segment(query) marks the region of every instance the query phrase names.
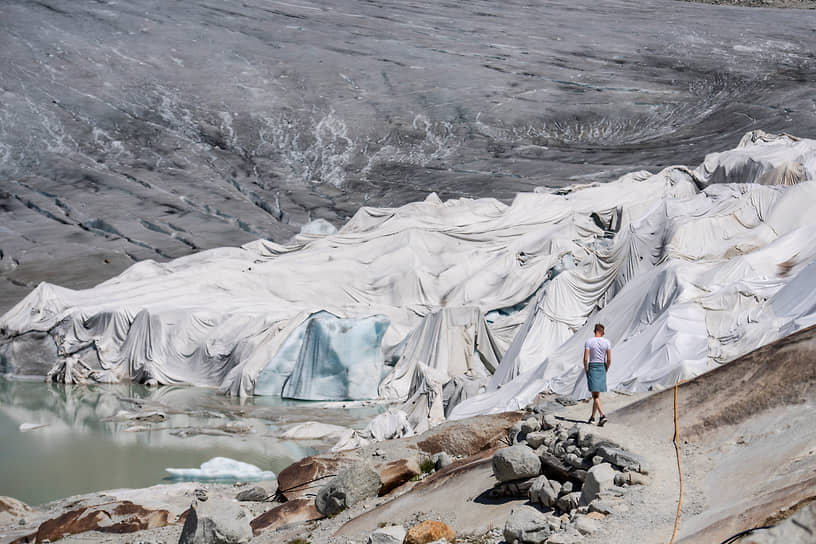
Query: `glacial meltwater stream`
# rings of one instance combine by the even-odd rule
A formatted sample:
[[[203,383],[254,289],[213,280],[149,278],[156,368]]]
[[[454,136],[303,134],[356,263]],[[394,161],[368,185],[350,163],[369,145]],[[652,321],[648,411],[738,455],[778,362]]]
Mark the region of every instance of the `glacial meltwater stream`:
[[[381,408],[373,406],[337,410],[325,404],[283,400],[273,397],[259,397],[241,401],[223,396],[213,389],[186,387],[149,388],[134,384],[80,386],[6,380],[0,376],[0,436],[4,437],[0,451],[0,495],[11,496],[33,505],[76,494],[107,489],[148,486],[172,481],[166,468],[195,468],[215,457],[225,457],[254,465],[265,471],[278,472],[293,461],[331,446],[331,442],[307,441],[285,441],[278,438],[280,425],[312,420],[361,428]]]

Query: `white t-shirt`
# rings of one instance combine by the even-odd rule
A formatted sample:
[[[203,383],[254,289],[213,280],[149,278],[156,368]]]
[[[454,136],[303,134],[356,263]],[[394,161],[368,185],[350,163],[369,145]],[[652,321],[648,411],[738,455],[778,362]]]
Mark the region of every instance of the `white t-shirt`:
[[[585,350],[587,349],[590,351],[589,356],[589,362],[594,363],[606,363],[606,354],[607,350],[611,350],[611,343],[606,339],[602,337],[592,337],[585,342]]]

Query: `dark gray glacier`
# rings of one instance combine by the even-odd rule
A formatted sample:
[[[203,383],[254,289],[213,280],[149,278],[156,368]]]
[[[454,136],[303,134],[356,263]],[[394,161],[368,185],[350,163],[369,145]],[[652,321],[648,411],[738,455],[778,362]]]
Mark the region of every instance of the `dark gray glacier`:
[[[126,0],[4,0],[0,6],[0,313],[44,280],[71,287],[90,287],[142,259],[166,260],[206,248],[239,244],[262,237],[284,242],[305,223],[320,218],[340,226],[362,205],[398,206],[436,192],[443,198],[495,197],[505,201],[534,187],[609,180],[629,171],[700,162],[706,153],[734,147],[744,132],[757,128],[812,137],[816,134],[816,11],[746,8],[671,1],[447,1],[443,2],[275,0]]]

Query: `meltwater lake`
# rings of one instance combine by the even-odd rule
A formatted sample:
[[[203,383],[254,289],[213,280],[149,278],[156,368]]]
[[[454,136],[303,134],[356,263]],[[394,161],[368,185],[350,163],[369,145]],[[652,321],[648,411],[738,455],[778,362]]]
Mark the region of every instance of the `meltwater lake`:
[[[174,481],[165,468],[196,468],[214,457],[225,457],[254,465],[265,471],[278,472],[297,459],[328,449],[334,444],[330,441],[286,441],[278,437],[285,425],[308,421],[316,421],[360,428],[382,410],[381,406],[347,406],[341,410],[330,404],[285,400],[275,397],[255,397],[243,400],[223,396],[214,389],[172,386],[153,388],[133,384],[71,385],[26,381],[15,381],[0,377],[0,462],[4,468],[0,474],[0,495],[13,496],[33,506],[77,494],[116,488],[136,488]]]

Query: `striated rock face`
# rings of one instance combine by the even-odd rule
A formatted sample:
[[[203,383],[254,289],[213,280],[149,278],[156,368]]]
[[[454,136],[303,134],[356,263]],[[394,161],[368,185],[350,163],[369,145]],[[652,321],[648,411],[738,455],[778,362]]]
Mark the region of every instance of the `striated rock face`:
[[[319,519],[323,517],[315,507],[315,500],[308,498],[298,498],[286,502],[276,507],[271,509],[252,520],[250,524],[254,534],[259,534],[265,531],[272,530],[285,525]]]
[[[10,497],[0,496],[0,524],[8,523],[18,519],[20,519],[33,512],[32,508],[17,499]]]
[[[386,495],[412,478],[421,474],[421,469],[416,458],[397,460],[374,467],[379,474],[382,484],[378,494],[382,495]]]
[[[278,491],[288,500],[293,500],[299,498],[313,497],[326,483],[328,478],[333,477],[344,468],[359,462],[359,458],[356,452],[340,452],[329,455],[317,455],[304,458],[288,466],[278,474]]]
[[[745,544],[810,544],[816,541],[816,502],[813,502],[802,508],[792,516],[769,529],[756,531],[742,540]]]
[[[114,533],[131,533],[147,529],[162,527],[172,523],[176,523],[180,520],[166,510],[157,510],[149,509],[129,501],[124,501],[91,506],[84,506],[67,511],[56,517],[41,523],[36,533],[19,539],[20,543],[35,540],[40,543],[44,540],[55,541],[69,535],[79,534],[91,531]]]
[[[426,520],[408,529],[403,542],[405,544],[428,544],[439,540],[444,539],[451,543],[455,542],[456,535],[452,528],[443,522],[430,520]]]

